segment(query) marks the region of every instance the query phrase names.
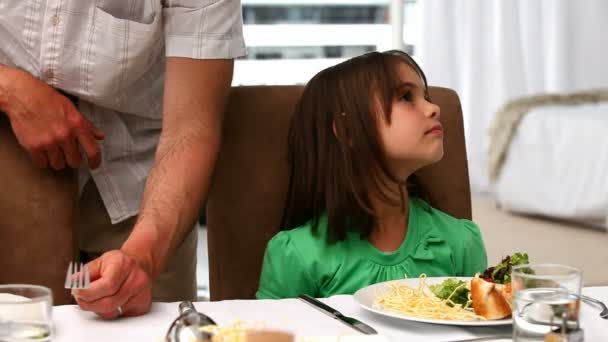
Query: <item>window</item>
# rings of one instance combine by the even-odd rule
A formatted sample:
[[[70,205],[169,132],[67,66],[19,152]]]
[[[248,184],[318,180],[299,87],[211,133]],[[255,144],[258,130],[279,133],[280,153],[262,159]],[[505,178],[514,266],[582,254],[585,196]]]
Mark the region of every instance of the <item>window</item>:
[[[242,0],[245,39],[248,47],[248,55],[236,61],[234,80],[234,85],[269,84],[304,84],[320,70],[350,57],[377,50],[387,50],[393,47],[392,39],[393,29],[390,22],[391,0]],[[416,0],[402,0],[404,13],[404,36],[409,37],[412,30],[407,24],[412,21],[411,14],[416,5]],[[402,48],[409,53],[414,53],[414,46],[406,43]]]

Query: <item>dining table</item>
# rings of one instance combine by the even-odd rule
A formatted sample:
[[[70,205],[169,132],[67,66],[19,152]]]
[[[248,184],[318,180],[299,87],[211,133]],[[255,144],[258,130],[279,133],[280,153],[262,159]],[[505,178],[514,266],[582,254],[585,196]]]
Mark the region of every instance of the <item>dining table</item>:
[[[194,302],[196,309],[212,318],[220,326],[239,324],[257,329],[286,331],[294,335],[301,341],[438,341],[454,341],[485,337],[498,341],[509,341],[512,333],[512,325],[479,327],[424,323],[382,315],[365,309],[359,305],[353,295],[337,295],[320,300],[345,315],[357,318],[377,330],[379,335],[363,335],[355,330],[298,299],[260,300],[233,300]],[[54,327],[53,342],[97,342],[148,341],[159,342],[163,340],[169,326],[178,315],[178,303],[167,303],[153,302],[149,313],[135,317],[124,317],[114,320],[104,320],[90,312],[83,311],[76,305],[54,306],[52,311]],[[600,308],[582,303],[580,315],[580,324],[585,336],[585,341],[597,342],[608,341],[608,320],[599,317]],[[608,286],[584,287],[583,294],[608,303]]]

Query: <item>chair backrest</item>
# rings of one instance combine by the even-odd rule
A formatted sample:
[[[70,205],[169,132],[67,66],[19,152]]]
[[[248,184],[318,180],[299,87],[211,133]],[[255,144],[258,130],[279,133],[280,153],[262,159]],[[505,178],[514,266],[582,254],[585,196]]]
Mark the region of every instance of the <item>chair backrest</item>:
[[[293,109],[303,90],[302,86],[253,86],[232,88],[225,119],[223,140],[207,204],[207,217],[211,296],[212,300],[253,298],[257,289],[264,251],[268,240],[278,232],[288,186],[287,133]],[[426,199],[435,207],[459,218],[471,218],[471,209],[469,183],[461,107],[457,94],[450,89],[430,87],[432,100],[441,107],[441,121],[444,126],[445,157],[440,162],[419,170],[416,175]]]
[[[71,302],[70,294],[63,287],[67,266],[75,256],[75,227],[77,215],[78,191],[77,174],[70,170],[56,172],[49,169],[39,169],[34,166],[24,149],[19,145],[13,133],[9,122],[3,112],[0,115],[0,284],[17,283],[37,284],[49,287],[53,292],[54,304],[67,304]]]

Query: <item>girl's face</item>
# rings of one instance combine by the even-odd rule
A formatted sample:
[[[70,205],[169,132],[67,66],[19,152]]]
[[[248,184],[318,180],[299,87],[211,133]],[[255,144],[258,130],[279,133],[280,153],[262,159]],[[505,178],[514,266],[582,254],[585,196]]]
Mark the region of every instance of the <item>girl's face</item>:
[[[383,146],[386,160],[388,165],[397,177],[405,177],[422,167],[438,161],[443,157],[443,128],[439,121],[440,115],[440,108],[427,99],[423,83],[420,77],[411,67],[404,63],[398,63],[397,70],[400,84],[392,101],[392,111],[390,124],[381,114],[378,125],[380,137]]]

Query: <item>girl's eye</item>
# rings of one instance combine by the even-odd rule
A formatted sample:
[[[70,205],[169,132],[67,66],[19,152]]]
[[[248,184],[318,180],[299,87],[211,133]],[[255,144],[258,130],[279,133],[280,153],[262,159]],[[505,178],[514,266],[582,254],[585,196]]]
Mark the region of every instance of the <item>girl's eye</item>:
[[[431,99],[430,94],[427,92],[425,92],[425,96],[424,96],[426,101],[432,103],[433,103]]]
[[[407,91],[399,98],[402,100],[404,100],[410,102],[413,100],[413,95],[411,91]]]

